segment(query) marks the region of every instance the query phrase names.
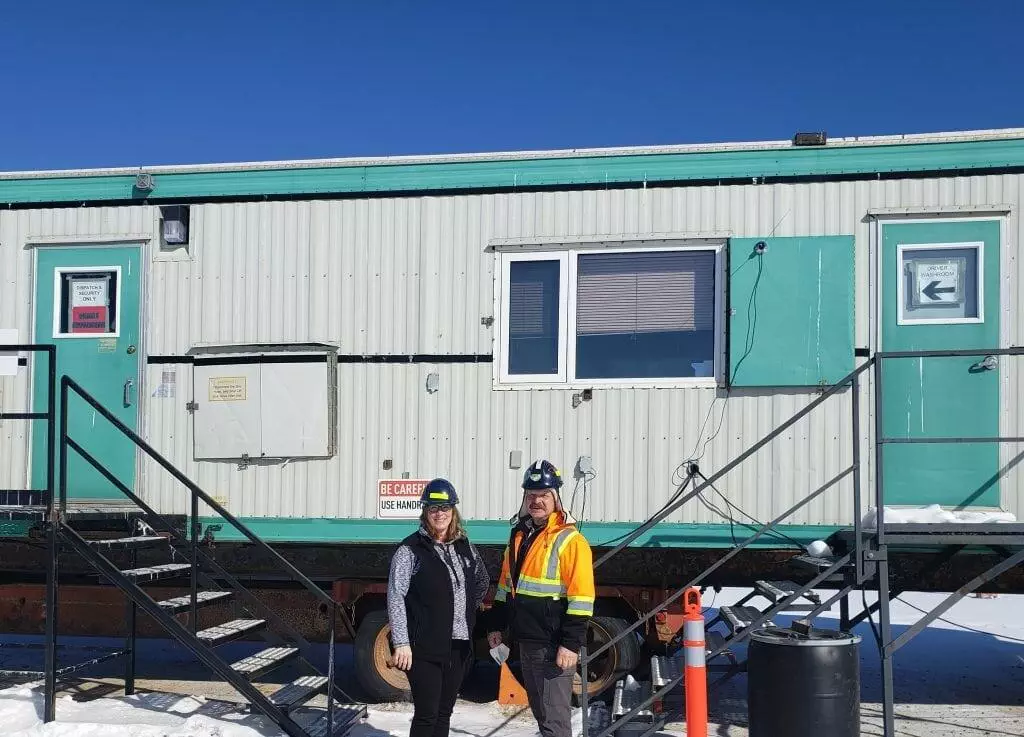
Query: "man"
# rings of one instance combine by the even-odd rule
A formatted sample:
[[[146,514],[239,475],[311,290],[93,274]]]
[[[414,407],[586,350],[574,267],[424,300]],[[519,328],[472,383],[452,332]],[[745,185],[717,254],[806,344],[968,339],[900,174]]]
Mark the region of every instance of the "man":
[[[523,482],[523,500],[504,554],[488,639],[491,649],[502,643],[501,631],[507,629],[512,642],[517,645],[530,706],[543,737],[571,737],[570,723],[572,684],[580,650],[585,641],[589,619],[593,616],[595,595],[592,550],[562,505],[559,490],[563,483],[557,468],[546,460],[534,462],[526,471]]]

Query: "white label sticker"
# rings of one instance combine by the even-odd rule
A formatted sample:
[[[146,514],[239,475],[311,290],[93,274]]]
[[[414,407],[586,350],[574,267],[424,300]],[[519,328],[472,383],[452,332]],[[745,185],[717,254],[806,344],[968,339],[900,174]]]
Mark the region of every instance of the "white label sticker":
[[[71,307],[89,307],[104,306],[108,305],[107,294],[107,288],[108,280],[104,278],[87,278],[75,277],[71,283]]]

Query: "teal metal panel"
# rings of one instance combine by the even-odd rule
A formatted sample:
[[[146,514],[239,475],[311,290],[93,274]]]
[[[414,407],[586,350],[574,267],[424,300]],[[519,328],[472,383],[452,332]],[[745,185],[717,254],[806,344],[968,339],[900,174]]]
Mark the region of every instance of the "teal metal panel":
[[[181,173],[154,173],[157,188],[149,193],[135,191],[133,175],[46,177],[0,180],[0,203],[64,202],[144,199],[148,197],[163,199],[272,195],[478,190],[557,186],[729,180],[768,177],[824,177],[855,174],[993,169],[1024,166],[1024,138],[960,142],[924,143],[645,154],[401,164],[382,163],[364,166],[296,167]]]
[[[852,371],[854,362],[854,236],[816,236],[811,237],[737,238],[729,241],[729,379],[732,386],[810,386],[834,383]],[[763,241],[768,249],[759,254],[755,246]]]
[[[1000,344],[1000,222],[996,221],[948,221],[883,225],[881,243],[883,304],[882,345],[884,351],[952,350],[998,348]],[[898,438],[958,437],[999,437],[1000,382],[999,371],[977,370],[976,365],[984,356],[964,357],[886,359],[882,366],[883,434]],[[951,507],[1000,506],[999,446],[995,443],[973,444],[902,444],[885,446],[883,460],[884,502],[888,505],[921,505],[938,504]],[[897,276],[903,274],[897,257],[899,245],[944,244],[976,242],[984,243],[984,309],[982,322],[962,324],[898,324]]]

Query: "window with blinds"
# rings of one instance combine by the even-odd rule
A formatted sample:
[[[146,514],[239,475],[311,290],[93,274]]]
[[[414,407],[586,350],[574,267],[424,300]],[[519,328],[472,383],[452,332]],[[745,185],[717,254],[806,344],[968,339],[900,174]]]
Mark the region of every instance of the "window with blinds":
[[[687,250],[638,253],[580,254],[576,266],[576,378],[640,378],[712,376],[714,363],[715,292],[715,251]]]
[[[513,375],[549,375],[558,373],[559,361],[560,261],[537,260],[512,262],[509,269],[508,372]]]

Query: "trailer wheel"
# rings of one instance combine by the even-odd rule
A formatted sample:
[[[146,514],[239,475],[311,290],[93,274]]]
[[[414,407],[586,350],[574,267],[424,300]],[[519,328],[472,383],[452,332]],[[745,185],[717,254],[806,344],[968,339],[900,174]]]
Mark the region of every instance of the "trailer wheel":
[[[354,656],[357,680],[365,691],[370,701],[382,702],[391,701],[407,701],[410,697],[410,689],[407,676],[403,671],[387,665],[392,656],[389,619],[386,610],[375,610],[366,614],[358,628],[354,644]]]
[[[620,640],[597,658],[588,662],[586,677],[588,699],[596,699],[614,687],[616,681],[640,667],[642,657],[640,636],[634,632]],[[605,616],[596,616],[591,619],[587,633],[587,651],[591,653],[630,627],[630,622],[622,618]],[[573,684],[574,699],[578,702],[582,693],[583,673],[578,671]]]

